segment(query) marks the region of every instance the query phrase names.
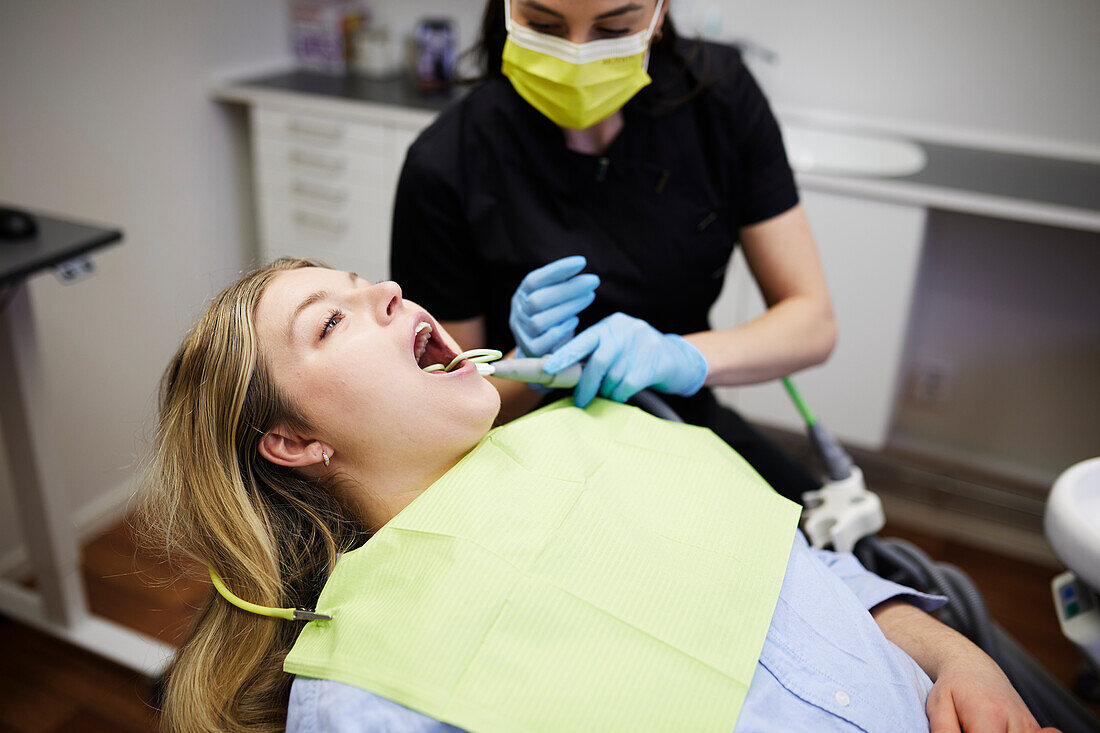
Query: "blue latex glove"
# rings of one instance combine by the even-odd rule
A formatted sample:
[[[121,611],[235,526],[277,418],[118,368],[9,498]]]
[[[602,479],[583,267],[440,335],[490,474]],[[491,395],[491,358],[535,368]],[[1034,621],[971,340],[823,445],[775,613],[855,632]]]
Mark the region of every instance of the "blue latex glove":
[[[512,297],[509,324],[521,356],[542,357],[570,339],[579,322],[577,315],[594,301],[594,291],[601,281],[595,274],[579,274],[587,264],[584,256],[569,256],[534,270],[526,275]]]
[[[707,362],[699,350],[678,335],[661,333],[644,321],[616,312],[595,324],[556,350],[543,367],[546,372],[557,373],[589,356],[574,392],[574,405],[583,408],[598,394],[603,397],[623,403],[644,388],[652,388],[662,392],[684,396],[694,394],[702,387],[708,372]]]

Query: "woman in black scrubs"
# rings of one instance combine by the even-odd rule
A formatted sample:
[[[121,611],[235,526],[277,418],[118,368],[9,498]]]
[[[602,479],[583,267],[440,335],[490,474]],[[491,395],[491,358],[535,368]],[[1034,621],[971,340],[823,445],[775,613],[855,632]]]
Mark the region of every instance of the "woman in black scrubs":
[[[608,324],[661,344],[661,334],[680,334],[689,345],[677,351],[619,354],[641,368],[684,355],[683,369],[697,371],[706,386],[689,396],[666,395],[670,406],[691,423],[711,427],[783,494],[794,499],[820,485],[809,473],[714,398],[707,386],[749,384],[775,379],[823,361],[835,344],[835,325],[821,265],[782,144],[779,128],[764,96],[733,47],[679,39],[659,0],[510,0],[488,0],[479,47],[486,65],[485,80],[439,116],[410,148],[397,190],[391,257],[393,274],[409,296],[431,310],[465,349],[484,345],[507,352],[517,344],[508,319],[519,286],[529,272],[570,255],[583,255],[600,281],[592,303],[578,312],[577,334],[614,314],[624,314],[591,332],[609,335]],[[540,88],[524,64],[537,65],[517,47],[551,37],[548,47],[580,51],[609,47],[602,39],[638,37],[650,28],[646,68],[653,81],[594,123],[581,103],[586,93],[559,94],[567,80]],[[769,308],[759,318],[730,330],[712,331],[707,313],[720,292],[733,249],[739,243]],[[497,381],[505,416],[515,417],[533,408],[544,396],[519,383]],[[559,328],[573,324],[571,311],[558,318]],[[621,79],[603,87],[625,89]]]

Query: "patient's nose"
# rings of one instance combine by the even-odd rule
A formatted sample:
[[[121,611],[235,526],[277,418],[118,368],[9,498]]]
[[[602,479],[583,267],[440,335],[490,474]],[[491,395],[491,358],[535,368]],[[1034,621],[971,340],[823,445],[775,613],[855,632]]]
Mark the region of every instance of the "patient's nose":
[[[397,315],[403,304],[401,287],[395,282],[388,281],[378,283],[371,288],[372,306],[376,312],[376,316],[380,324],[385,325],[392,321]]]

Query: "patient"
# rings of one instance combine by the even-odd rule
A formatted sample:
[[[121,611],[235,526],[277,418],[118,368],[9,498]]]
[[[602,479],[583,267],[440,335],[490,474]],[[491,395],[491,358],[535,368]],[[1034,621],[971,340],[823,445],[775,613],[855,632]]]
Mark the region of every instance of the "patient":
[[[239,280],[217,297],[181,346],[162,379],[156,451],[140,523],[159,544],[215,570],[235,594],[261,606],[314,608],[339,554],[361,546],[471,452],[491,428],[499,407],[498,392],[469,365],[446,374],[422,372],[421,365],[447,361],[460,349],[419,306],[403,299],[397,283],[373,283],[302,260],[280,260]],[[1039,727],[997,666],[975,646],[925,613],[942,602],[867,573],[851,556],[809,549],[800,533],[795,535],[773,615],[734,730],[741,731],[907,730],[1032,731]],[[452,731],[458,728],[357,685],[284,673],[282,664],[304,625],[247,613],[212,593],[199,615],[168,680],[163,718],[169,730]],[[424,321],[433,327],[428,342],[415,329]]]

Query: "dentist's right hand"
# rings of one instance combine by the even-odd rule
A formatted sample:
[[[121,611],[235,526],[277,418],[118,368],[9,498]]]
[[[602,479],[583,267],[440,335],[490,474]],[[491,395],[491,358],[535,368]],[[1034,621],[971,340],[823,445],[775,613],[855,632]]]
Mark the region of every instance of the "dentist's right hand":
[[[613,401],[624,402],[643,389],[651,387],[658,391],[683,396],[694,395],[703,385],[708,373],[708,363],[700,350],[679,335],[662,333],[645,321],[619,312],[611,315],[590,327],[556,351],[542,366],[547,373],[556,374],[587,357],[581,377],[574,391],[574,404],[583,410],[597,394]]]
[[[590,273],[580,274],[586,265],[586,258],[576,255],[563,258],[527,273],[512,297],[509,324],[520,356],[539,357],[549,353],[570,339],[579,323],[577,315],[594,301],[594,292],[600,281],[598,276]]]

